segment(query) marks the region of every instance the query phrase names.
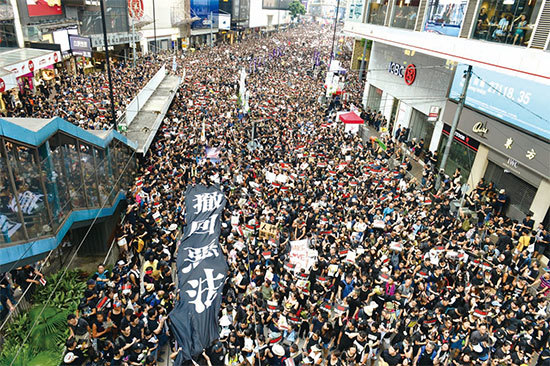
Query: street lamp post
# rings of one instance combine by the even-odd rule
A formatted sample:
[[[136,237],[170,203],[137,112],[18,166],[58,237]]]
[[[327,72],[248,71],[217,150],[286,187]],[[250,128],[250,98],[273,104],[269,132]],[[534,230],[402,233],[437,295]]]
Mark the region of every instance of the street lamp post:
[[[104,0],[100,0],[101,15],[103,30],[104,45],[105,51],[106,65],[108,77],[110,98],[111,110],[111,117],[113,126],[115,130],[118,130],[116,112],[115,114],[114,95],[113,88],[111,71],[108,44],[106,24],[105,13],[105,9]]]
[[[158,52],[157,41],[156,22],[156,11],[155,0],[152,1],[153,5],[153,19],[154,37],[154,53],[156,53]]]
[[[332,42],[330,59],[329,66],[330,68],[330,65],[333,59],[334,49],[334,48],[336,33],[338,18],[338,14],[339,10],[340,0],[337,0],[336,13],[334,23],[334,29]]]

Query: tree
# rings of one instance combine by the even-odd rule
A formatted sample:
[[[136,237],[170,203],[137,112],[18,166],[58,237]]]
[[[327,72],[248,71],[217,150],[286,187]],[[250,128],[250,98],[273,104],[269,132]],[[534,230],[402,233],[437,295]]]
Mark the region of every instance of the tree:
[[[300,15],[304,15],[306,11],[306,10],[304,6],[301,2],[297,0],[293,0],[289,5],[289,9],[291,16],[293,20],[297,19]]]

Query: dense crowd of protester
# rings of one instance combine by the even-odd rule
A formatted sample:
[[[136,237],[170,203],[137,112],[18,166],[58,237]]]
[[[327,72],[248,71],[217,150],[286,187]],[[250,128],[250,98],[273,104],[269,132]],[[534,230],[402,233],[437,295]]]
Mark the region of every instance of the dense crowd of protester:
[[[316,65],[315,56],[319,51],[327,62],[331,29],[311,24],[263,38],[246,40],[236,45],[220,45],[187,55],[183,62],[186,77],[156,139],[141,165],[128,202],[125,221],[117,238],[121,258],[110,272],[101,265],[90,280],[78,313],[68,318],[70,333],[64,365],[157,365],[162,350],[169,347],[165,357],[175,357],[179,349],[170,336],[167,317],[176,299],[173,267],[180,232],[185,228],[184,191],[189,184],[220,184],[228,200],[223,216],[220,243],[231,269],[224,288],[220,318],[220,338],[190,363],[209,366],[304,365],[343,366],[368,365],[550,365],[549,328],[550,271],[539,262],[550,241],[548,231],[529,216],[518,222],[505,217],[506,194],[482,180],[468,196],[459,215],[451,211],[451,201],[460,194],[460,170],[451,177],[443,176],[441,187],[436,190],[437,156],[403,153],[403,144],[412,149],[420,143],[408,141],[399,125],[395,134],[386,133],[377,141],[344,131],[335,112],[357,109],[376,130],[387,122],[377,112],[361,109],[361,84],[353,73],[344,74],[346,96],[324,102],[323,80],[326,63]],[[247,69],[246,86],[250,94],[248,114],[243,111],[238,93],[239,75],[242,68]],[[414,178],[408,174],[413,161],[424,157],[425,165],[422,177]],[[259,223],[272,225],[271,235],[259,235]],[[349,52],[342,45],[338,58],[349,64]],[[306,253],[296,257],[297,243],[307,242]],[[207,147],[220,154],[206,156]],[[255,144],[249,144],[254,128]]]
[[[20,88],[0,93],[4,107],[0,112],[0,116],[13,117],[52,118],[58,116],[83,128],[98,130],[111,128],[111,111],[108,79],[106,70],[101,70],[85,74],[81,67],[78,72],[70,74],[64,69],[59,69],[58,73],[50,80],[41,79],[32,90],[27,83]],[[130,102],[155,74],[163,64],[169,63],[171,54],[167,53],[149,54],[137,59],[135,68],[131,60],[112,60],[111,67],[114,97],[116,110],[123,111]]]

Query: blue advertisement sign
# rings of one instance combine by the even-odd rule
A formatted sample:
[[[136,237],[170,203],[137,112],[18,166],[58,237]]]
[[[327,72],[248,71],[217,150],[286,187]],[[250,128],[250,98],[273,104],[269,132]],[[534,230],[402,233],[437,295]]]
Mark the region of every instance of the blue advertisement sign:
[[[192,29],[210,28],[210,17],[212,12],[214,22],[219,12],[219,0],[190,0],[191,13],[191,17],[197,17],[201,20],[194,21],[191,25]]]
[[[462,25],[467,4],[467,0],[430,0],[428,6],[427,19],[424,27],[424,31],[450,36],[458,37]]]
[[[550,95],[550,86],[501,73],[491,71],[478,67],[473,67],[473,73],[466,97],[466,105],[546,139],[550,139],[550,117],[548,105],[548,95]],[[458,100],[464,84],[464,74],[468,65],[460,64],[457,68],[449,96],[450,99]]]

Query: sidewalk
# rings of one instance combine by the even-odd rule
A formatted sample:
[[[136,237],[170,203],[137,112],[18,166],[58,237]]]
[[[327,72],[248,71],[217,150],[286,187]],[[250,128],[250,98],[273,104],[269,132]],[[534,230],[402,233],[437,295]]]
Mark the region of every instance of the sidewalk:
[[[419,182],[422,178],[422,174],[424,169],[424,163],[420,161],[418,162],[413,159],[413,155],[410,150],[408,150],[402,143],[402,150],[406,156],[410,157],[410,161],[412,166],[412,170],[407,173],[416,178]],[[364,124],[361,131],[359,133],[364,142],[368,142],[371,136],[377,137],[377,138],[381,137],[381,133],[377,131],[372,127],[368,126]]]

